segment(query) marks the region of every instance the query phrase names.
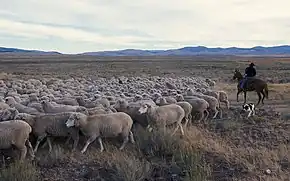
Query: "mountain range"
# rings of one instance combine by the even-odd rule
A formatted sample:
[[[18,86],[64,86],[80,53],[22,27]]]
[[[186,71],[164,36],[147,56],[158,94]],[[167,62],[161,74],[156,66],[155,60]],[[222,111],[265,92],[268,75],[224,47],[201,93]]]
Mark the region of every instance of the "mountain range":
[[[185,47],[177,49],[159,50],[150,50],[132,49],[128,49],[112,51],[107,51],[87,52],[75,54],[76,55],[80,55],[103,56],[183,56],[206,55],[290,55],[290,45],[283,45],[281,46],[276,46],[268,47],[258,46],[250,48],[240,48],[236,47],[222,48],[210,48],[203,46],[199,46]],[[14,48],[10,48],[0,47],[0,53],[18,53],[41,54],[45,55],[50,54],[63,54],[63,53],[52,51],[29,50]]]

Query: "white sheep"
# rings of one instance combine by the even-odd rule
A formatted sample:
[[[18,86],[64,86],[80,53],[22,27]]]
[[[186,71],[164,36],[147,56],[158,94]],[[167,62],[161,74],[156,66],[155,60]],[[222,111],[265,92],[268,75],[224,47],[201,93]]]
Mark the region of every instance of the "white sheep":
[[[219,106],[219,101],[214,97],[206,95],[200,93],[196,93],[192,92],[187,96],[184,96],[184,98],[189,97],[187,98],[196,97],[201,98],[207,101],[209,104],[210,109],[212,110],[214,114],[213,119],[215,119],[219,112],[220,114],[220,119],[222,116],[222,112]]]
[[[6,149],[10,148],[14,145],[19,151],[20,149],[21,153],[20,159],[22,162],[25,158],[27,153],[27,148],[28,146],[28,151],[31,157],[33,158],[35,157],[32,148],[32,146],[29,140],[29,135],[32,131],[32,129],[29,124],[23,121],[19,120],[12,120],[10,121],[6,121],[0,122],[0,149]]]
[[[182,135],[184,135],[184,131],[181,123],[183,119],[185,116],[185,112],[181,106],[174,104],[167,105],[161,106],[153,106],[149,104],[145,103],[143,104],[142,104],[138,111],[139,111],[140,114],[146,114],[148,118],[148,124],[147,128],[149,128],[149,131],[153,129],[152,127],[155,126],[158,128],[163,128],[165,132],[167,124],[168,125],[175,124],[176,122],[177,126],[173,132],[172,134],[173,136],[179,127]]]
[[[19,112],[31,114],[39,114],[39,112],[34,108],[28,107],[16,102],[14,98],[12,97],[6,97],[5,100],[6,104],[8,104],[11,108],[15,107]]]
[[[188,122],[192,123],[192,108],[193,108],[191,104],[185,101],[182,101],[174,103],[180,106],[184,109],[185,113],[185,117],[184,118],[185,122],[184,127],[186,127]],[[163,97],[156,99],[156,104],[159,106],[169,105],[171,103],[168,103],[164,97]]]
[[[47,138],[47,142],[49,147],[49,152],[53,151],[52,150],[52,146],[51,141],[49,137],[68,137],[67,143],[71,137],[74,141],[72,150],[75,150],[78,144],[79,138],[78,130],[73,128],[67,128],[65,124],[65,123],[68,119],[72,113],[73,112],[63,112],[61,113],[51,114],[35,115],[23,114],[19,113],[19,114],[15,116],[15,119],[19,119],[24,121],[28,123],[32,128],[32,133],[37,137],[37,141],[34,150],[35,154],[37,152],[40,142],[45,138]]]
[[[97,138],[100,145],[100,151],[102,152],[104,149],[102,142],[102,137],[115,137],[121,135],[123,139],[123,143],[119,148],[119,150],[122,150],[130,139],[131,143],[135,143],[131,129],[133,124],[133,120],[128,114],[121,112],[116,112],[118,113],[101,114],[90,116],[80,113],[73,113],[69,118],[66,123],[66,127],[76,127],[80,129],[84,135],[88,137],[85,145],[81,151],[81,153],[84,153],[89,145]]]
[[[185,101],[191,104],[192,106],[192,111],[191,115],[193,116],[197,113],[200,114],[200,118],[196,121],[199,122],[203,120],[206,121],[209,114],[208,110],[206,109],[209,109],[209,103],[205,100],[200,98],[194,97],[190,97],[184,98],[183,95],[179,94],[176,97],[176,98],[179,103],[181,101]]]
[[[229,109],[230,107],[230,103],[228,99],[228,94],[224,91],[220,90],[219,92],[218,90],[219,96],[219,101],[225,103],[227,108]]]
[[[47,113],[53,113],[70,112],[82,112],[88,115],[88,112],[86,108],[82,106],[77,106],[65,105],[57,104],[53,104],[50,102],[44,100],[44,101],[41,102],[41,103],[43,107],[44,112]]]

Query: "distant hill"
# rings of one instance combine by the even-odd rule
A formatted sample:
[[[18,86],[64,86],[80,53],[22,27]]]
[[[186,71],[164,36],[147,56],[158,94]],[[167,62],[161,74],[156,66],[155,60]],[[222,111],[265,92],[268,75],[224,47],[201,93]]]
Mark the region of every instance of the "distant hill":
[[[23,53],[38,54],[61,54],[61,53],[53,51],[47,51],[33,50],[29,50],[14,48],[10,48],[0,47],[0,53]]]
[[[204,46],[186,47],[181,48],[177,49],[159,50],[149,50],[129,49],[113,51],[109,51],[87,52],[77,54],[79,55],[106,56],[168,56],[172,55],[178,56],[178,55],[182,56],[199,55],[262,55],[260,56],[267,55],[290,55],[290,45],[285,45],[281,46],[266,47],[258,46],[250,48],[240,48],[236,47],[222,48],[208,48]],[[62,54],[58,52],[48,52],[36,50],[28,50],[13,48],[8,48],[0,47],[0,53],[22,53],[45,54]]]

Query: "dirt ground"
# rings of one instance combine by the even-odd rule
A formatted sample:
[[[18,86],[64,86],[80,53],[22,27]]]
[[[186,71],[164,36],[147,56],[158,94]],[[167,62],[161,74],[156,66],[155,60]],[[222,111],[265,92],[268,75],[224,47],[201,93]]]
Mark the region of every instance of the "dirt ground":
[[[144,149],[152,142],[144,140],[146,136],[140,134],[137,139],[141,140],[137,147],[131,145],[122,152],[118,151],[112,143],[105,142],[106,152],[99,153],[97,144],[84,155],[77,152],[70,153],[67,148],[61,144],[55,144],[53,152],[49,155],[44,147],[38,155],[40,160],[36,161],[36,165],[28,165],[32,175],[36,174],[38,180],[46,180],[50,181],[63,180],[215,180],[219,181],[242,180],[248,181],[255,180],[275,181],[290,180],[290,125],[287,120],[290,116],[290,57],[252,57],[218,56],[170,57],[101,57],[79,56],[60,56],[0,55],[0,79],[13,78],[23,79],[45,77],[56,77],[60,78],[81,77],[91,78],[119,76],[149,76],[155,75],[172,77],[189,76],[198,76],[211,78],[216,81],[216,90],[224,90],[228,93],[231,106],[229,110],[224,109],[223,118],[200,125],[195,125],[187,129],[186,135],[175,148],[176,151],[183,150],[184,144],[193,149],[197,156],[190,161],[201,163],[190,172],[192,176],[181,175],[193,165],[185,164],[184,158],[178,154],[183,162],[183,167],[172,157],[167,160],[165,153],[173,148],[166,146],[170,144],[176,144],[167,140],[160,140],[158,149],[154,148],[154,158],[146,156]],[[242,72],[251,60],[256,64],[257,76],[269,83],[269,99],[265,99],[265,104],[258,107],[256,116],[248,119],[241,116],[238,111],[244,99],[241,93],[239,98],[240,102],[236,102],[236,88],[237,82],[232,80],[233,70],[238,67]],[[257,96],[255,92],[250,92],[247,97],[249,102],[257,102]],[[156,156],[159,150],[163,150],[162,156]],[[155,143],[158,137],[153,138],[149,136]],[[270,172],[266,173],[268,168]]]

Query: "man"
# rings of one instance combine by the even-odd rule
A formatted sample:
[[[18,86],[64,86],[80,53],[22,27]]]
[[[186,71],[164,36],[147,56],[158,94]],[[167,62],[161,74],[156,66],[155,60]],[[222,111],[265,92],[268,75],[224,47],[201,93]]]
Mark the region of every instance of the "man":
[[[244,89],[244,85],[247,80],[248,77],[252,77],[256,76],[256,69],[254,68],[255,64],[254,63],[250,63],[249,65],[245,70],[244,78],[241,82],[241,86],[239,86],[243,89]]]

